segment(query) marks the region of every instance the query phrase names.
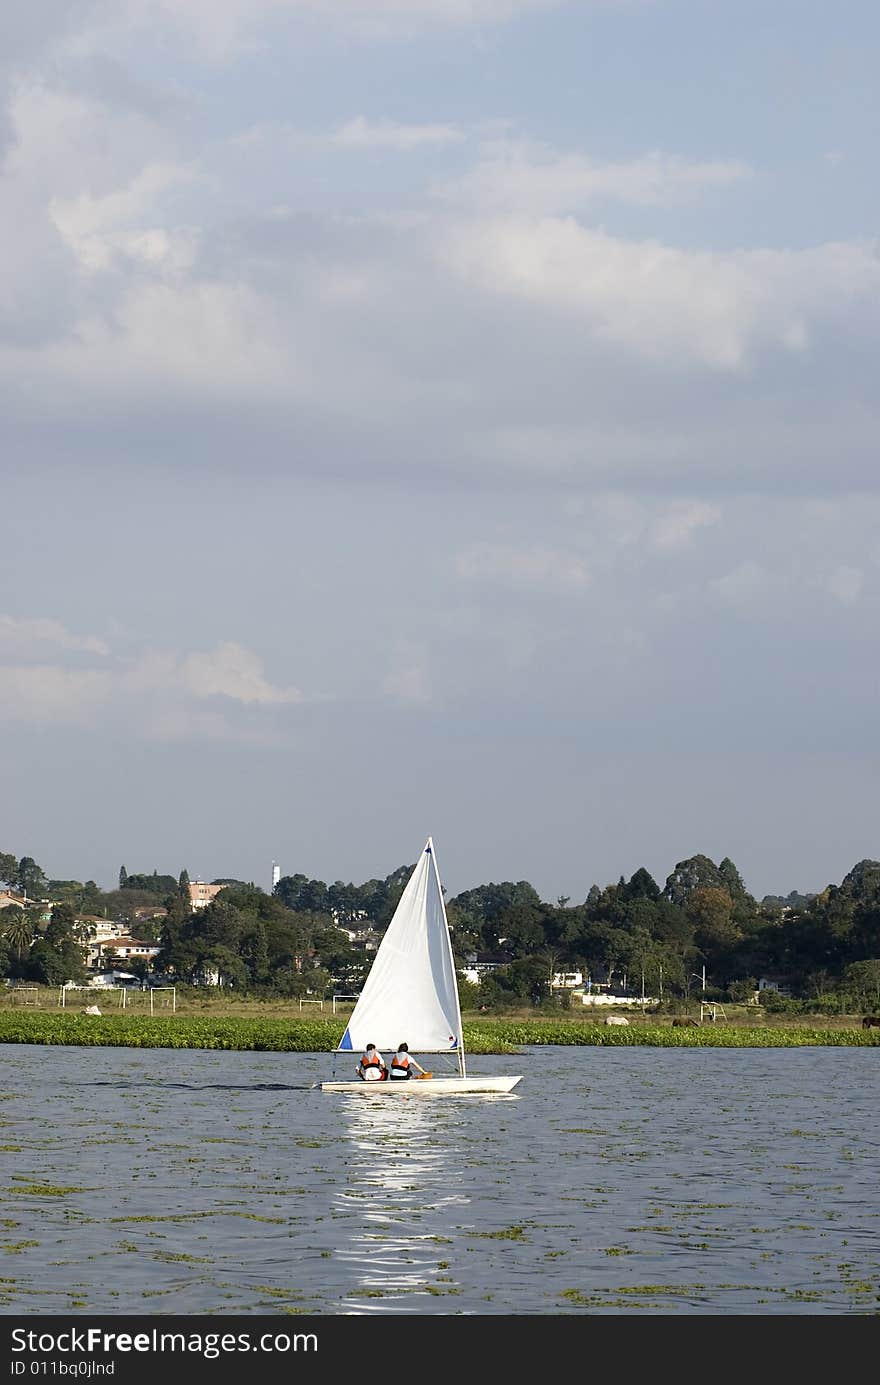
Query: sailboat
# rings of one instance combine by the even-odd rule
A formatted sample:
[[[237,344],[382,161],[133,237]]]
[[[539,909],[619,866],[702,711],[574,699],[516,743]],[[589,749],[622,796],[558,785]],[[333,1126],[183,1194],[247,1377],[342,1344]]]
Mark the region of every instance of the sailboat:
[[[433,843],[429,837],[382,939],[361,994],[356,1003],[336,1052],[358,1057],[370,1042],[381,1051],[395,1051],[400,1042],[406,1042],[413,1053],[450,1055],[457,1070],[443,1075],[371,1082],[359,1079],[321,1082],[322,1091],[394,1094],[404,1091],[432,1094],[510,1092],[522,1076],[468,1075],[466,1068],[457,980],[444,901]]]

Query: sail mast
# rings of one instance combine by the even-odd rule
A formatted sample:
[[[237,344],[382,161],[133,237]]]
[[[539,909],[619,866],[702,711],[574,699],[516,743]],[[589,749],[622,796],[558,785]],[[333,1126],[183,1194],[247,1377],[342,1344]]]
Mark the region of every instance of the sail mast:
[[[453,982],[456,1013],[456,1032],[458,1039],[458,1055],[460,1075],[465,1078],[466,1072],[465,1053],[457,977],[449,927],[446,913],[444,895],[432,839],[429,835],[426,848],[430,856],[435,877],[445,931],[445,936]]]

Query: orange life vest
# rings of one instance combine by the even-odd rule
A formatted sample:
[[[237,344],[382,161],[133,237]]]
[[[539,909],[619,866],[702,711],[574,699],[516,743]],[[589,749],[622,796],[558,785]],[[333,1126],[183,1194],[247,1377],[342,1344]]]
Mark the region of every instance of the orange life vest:
[[[409,1078],[410,1058],[408,1054],[404,1053],[397,1053],[393,1058],[391,1064],[391,1077],[398,1080]]]

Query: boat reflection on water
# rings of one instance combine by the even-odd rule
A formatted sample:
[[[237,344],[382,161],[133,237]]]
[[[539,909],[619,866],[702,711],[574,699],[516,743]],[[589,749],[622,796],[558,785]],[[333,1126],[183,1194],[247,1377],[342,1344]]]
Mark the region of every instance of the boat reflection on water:
[[[344,1097],[343,1123],[347,1134],[348,1172],[346,1186],[336,1193],[336,1218],[354,1217],[358,1226],[348,1241],[342,1240],[334,1258],[351,1272],[351,1288],[343,1294],[342,1309],[345,1313],[392,1312],[424,1312],[424,1295],[454,1294],[455,1287],[443,1262],[448,1251],[445,1232],[453,1218],[453,1209],[469,1203],[465,1192],[456,1188],[456,1170],[460,1165],[456,1144],[459,1120],[449,1103],[427,1102],[415,1092],[396,1094],[393,1100],[365,1101],[361,1095]]]

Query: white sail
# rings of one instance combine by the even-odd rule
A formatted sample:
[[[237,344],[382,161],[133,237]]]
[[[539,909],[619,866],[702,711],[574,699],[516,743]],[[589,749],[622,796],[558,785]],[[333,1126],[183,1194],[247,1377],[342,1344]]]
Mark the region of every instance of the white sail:
[[[412,1053],[457,1053],[463,1074],[464,1070],[459,997],[448,926],[433,844],[430,838],[408,882],[376,954],[366,982],[354,1008],[338,1050],[361,1052],[369,1041],[380,1050],[393,1051],[404,1041]]]

